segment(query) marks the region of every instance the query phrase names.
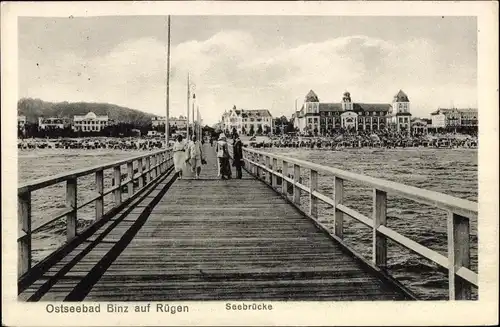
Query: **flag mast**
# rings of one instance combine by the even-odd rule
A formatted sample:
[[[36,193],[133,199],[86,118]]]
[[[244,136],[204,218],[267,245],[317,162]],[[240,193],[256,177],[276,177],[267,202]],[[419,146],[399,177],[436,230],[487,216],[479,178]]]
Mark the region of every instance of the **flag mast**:
[[[195,93],[193,93],[192,114],[192,124],[193,122],[192,133],[194,135],[196,135],[196,125],[195,110],[194,112],[196,97]]]
[[[169,144],[169,112],[170,102],[169,100],[170,90],[170,46],[171,32],[171,28],[170,15],[168,15],[168,29],[167,50],[167,76],[166,97],[166,110],[165,131],[165,135],[166,147],[168,150]]]
[[[198,123],[197,130],[197,134],[198,134],[197,138],[200,142],[201,140],[201,121],[200,117],[199,106],[197,106],[197,125]]]
[[[190,106],[189,107],[190,101],[190,87],[189,74],[188,72],[187,81],[187,127],[186,134],[188,141],[190,137],[189,130]]]

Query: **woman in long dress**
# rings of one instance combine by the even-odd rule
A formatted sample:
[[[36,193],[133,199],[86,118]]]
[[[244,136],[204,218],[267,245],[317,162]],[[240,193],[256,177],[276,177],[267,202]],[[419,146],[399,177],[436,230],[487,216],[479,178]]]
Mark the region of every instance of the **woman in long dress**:
[[[182,179],[182,172],[185,162],[185,145],[183,141],[182,143],[182,135],[178,135],[173,147],[173,158],[175,170],[178,175],[178,179]]]

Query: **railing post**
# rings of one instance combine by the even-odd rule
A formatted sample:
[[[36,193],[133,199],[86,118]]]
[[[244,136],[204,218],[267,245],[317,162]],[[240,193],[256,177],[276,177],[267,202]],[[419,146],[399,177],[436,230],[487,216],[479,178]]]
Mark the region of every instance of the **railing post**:
[[[96,171],[95,175],[96,179],[96,183],[97,193],[99,194],[99,198],[95,200],[95,220],[98,220],[103,216],[104,212],[104,198],[103,194],[104,190],[104,171],[102,170],[98,170],[100,171]]]
[[[373,191],[373,236],[372,243],[373,241],[372,253],[373,257],[372,260],[374,264],[380,267],[385,268],[387,264],[387,242],[386,237],[377,231],[378,227],[386,225],[387,205],[387,196],[386,192],[375,189]]]
[[[77,178],[72,178],[67,180],[66,193],[66,207],[72,211],[67,215],[66,227],[67,225],[67,241],[71,240],[76,236],[77,222]]]
[[[150,166],[151,172],[151,180],[153,180],[156,176],[156,170],[155,166],[157,162],[157,159],[155,155],[152,155],[151,158]]]
[[[317,210],[317,199],[313,194],[313,192],[317,190],[317,175],[318,177],[317,171],[311,169],[310,172],[310,188],[309,192],[310,210],[310,214],[313,218],[317,218],[318,217]]]
[[[163,166],[162,164],[163,170],[162,168],[162,173],[166,171],[167,171],[168,167],[168,152],[164,152],[162,155],[162,160]]]
[[[161,172],[161,163],[160,158],[161,160],[160,154],[156,154],[158,155],[155,155],[155,162],[156,166],[155,171],[155,177],[156,177],[160,176]]]
[[[272,185],[274,189],[276,189],[278,185],[277,181],[277,177],[276,173],[278,172],[278,160],[275,158],[273,158],[272,163],[273,174],[272,175]]]
[[[269,184],[271,184],[272,177],[271,179],[272,174],[267,170],[264,172],[265,176],[265,181]],[[271,161],[269,156],[264,156],[265,167],[268,169],[271,169]]]
[[[20,238],[18,245],[18,276],[20,276],[27,272],[31,267],[32,258],[31,251],[31,240],[32,242],[31,233],[31,192],[26,192],[18,196],[18,219],[19,229],[27,235],[24,237]]]
[[[144,176],[142,175],[143,173],[143,158],[142,158],[138,160],[138,171],[139,175],[138,180],[138,187],[141,188],[143,187],[144,183]]]
[[[283,193],[286,197],[288,193],[288,184],[286,180],[285,181],[285,177],[288,177],[288,162],[284,160],[283,159],[282,166],[282,176],[283,174],[282,183],[282,195]]]
[[[163,153],[159,153],[158,156],[159,160],[158,175],[161,175],[163,173],[164,167],[164,155]]]
[[[114,167],[114,179],[115,183],[114,198],[115,206],[117,206],[122,203],[121,184],[121,166],[119,165]]]
[[[261,177],[260,167],[257,165],[256,166],[256,175],[257,179],[260,179]],[[255,154],[255,160],[256,164],[261,164],[260,163],[260,154]]]
[[[134,192],[134,178],[133,161],[127,163],[127,173],[129,181],[127,185],[127,189],[128,197],[131,198]]]
[[[293,201],[296,205],[300,205],[300,199],[301,189],[295,184],[299,183],[300,179],[300,166],[296,164],[294,164],[294,180],[293,197]]]
[[[333,191],[334,205],[335,203],[334,210],[334,234],[338,237],[342,239],[343,237],[343,212],[336,208],[338,204],[342,204],[343,200],[343,179],[339,178],[335,176],[334,179],[334,187]]]
[[[255,153],[252,153],[252,160],[254,163],[252,165],[252,174],[258,178],[258,168],[256,164],[258,163],[257,157],[258,158]]]
[[[448,229],[448,244],[449,276],[449,300],[461,300],[470,299],[471,291],[471,285],[455,274],[460,267],[470,268],[470,238],[469,240],[470,226],[469,219],[454,213],[448,211],[448,217],[447,221]]]
[[[148,156],[145,158],[146,162],[145,167],[146,171],[145,176],[145,183],[146,185],[149,184],[150,180],[151,173],[150,170],[150,157]]]

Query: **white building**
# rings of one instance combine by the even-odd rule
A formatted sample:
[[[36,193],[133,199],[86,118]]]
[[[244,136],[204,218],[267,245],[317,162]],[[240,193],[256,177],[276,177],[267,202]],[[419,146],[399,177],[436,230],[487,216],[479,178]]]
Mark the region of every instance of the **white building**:
[[[173,117],[169,119],[170,126],[174,126],[178,129],[186,129],[187,127],[187,117],[183,116],[179,116],[177,119],[177,117]]]
[[[273,118],[268,109],[254,109],[250,110],[246,109],[237,109],[235,105],[231,110],[226,112],[222,115],[221,128],[224,131],[229,131],[231,134],[235,129],[238,134],[255,134],[260,131],[264,134],[273,134]]]
[[[157,127],[160,126],[165,125],[166,116],[156,116],[151,118],[151,122],[153,127]]]
[[[408,97],[401,89],[394,97],[392,106],[393,110],[397,110],[395,114],[392,118],[392,123],[398,132],[404,132],[411,133],[411,123],[410,102]]]
[[[477,108],[469,108],[465,109],[453,108],[440,108],[431,114],[432,128],[445,128],[468,127],[478,127],[478,112]]]
[[[333,103],[320,102],[318,97],[312,89],[306,96],[304,103],[301,108],[292,117],[294,126],[301,134],[315,134],[326,135],[342,129],[361,131],[374,131],[388,128],[392,119],[392,106],[388,103],[370,103],[352,102],[350,92],[344,92],[341,102]]]
[[[74,131],[91,132],[99,132],[104,128],[109,125],[109,119],[107,115],[99,116],[92,112],[90,112],[85,115],[75,115],[73,121],[73,125],[72,127]]]
[[[431,119],[432,123],[431,124],[432,128],[445,128],[446,126],[446,117],[444,113],[438,111],[437,112],[431,113]]]
[[[38,117],[38,128],[42,130],[49,129],[64,129],[67,125],[66,121],[62,118],[56,117],[50,117],[46,118],[42,117]]]
[[[181,115],[182,116],[176,117],[170,117],[169,120],[169,124],[171,127],[175,127],[174,126],[178,129],[186,129],[187,125],[187,118]],[[166,117],[164,116],[156,116],[158,117],[153,117],[151,120],[153,128],[154,127],[163,126],[165,125]]]

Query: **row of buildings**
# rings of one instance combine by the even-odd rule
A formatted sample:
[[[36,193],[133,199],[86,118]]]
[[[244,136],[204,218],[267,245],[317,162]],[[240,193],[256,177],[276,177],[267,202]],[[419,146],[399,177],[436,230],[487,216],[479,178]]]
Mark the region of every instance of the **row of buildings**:
[[[99,116],[92,112],[90,112],[85,115],[75,115],[71,121],[65,118],[53,117],[38,117],[38,127],[40,130],[59,129],[64,129],[69,127],[76,132],[80,131],[85,132],[98,132],[114,122],[106,115]],[[24,129],[27,123],[27,119],[26,116],[18,116],[18,128]]]
[[[109,119],[108,115],[101,115],[99,116],[92,112],[90,112],[85,115],[75,115],[72,120],[58,117],[38,117],[38,127],[40,130],[57,129],[64,129],[69,127],[76,132],[80,131],[83,132],[99,132],[107,126],[113,124],[113,120]],[[187,123],[187,117],[180,116],[179,118],[173,117],[169,119],[170,126],[174,126],[178,129],[186,129]],[[152,128],[166,125],[165,124],[165,117],[153,117],[151,120]],[[27,123],[27,117],[22,115],[18,117],[18,127],[24,129]]]
[[[414,134],[424,134],[431,130],[455,128],[478,128],[478,110],[474,108],[461,109],[457,108],[447,109],[441,108],[431,114],[431,119],[418,118],[412,117],[410,99],[404,91],[400,90],[393,98],[391,103],[369,103],[353,101],[349,92],[344,92],[339,103],[321,102],[315,91],[309,90],[300,109],[296,110],[290,120],[295,131],[304,134],[327,135],[339,130],[345,130],[374,132],[387,129],[403,133]],[[268,109],[259,109],[255,110],[239,109],[234,106],[231,110],[225,111],[216,127],[224,131],[231,131],[235,130],[239,133],[252,134],[259,131],[272,134],[276,130],[276,126],[280,126],[279,130],[283,132],[283,117],[274,119]]]

